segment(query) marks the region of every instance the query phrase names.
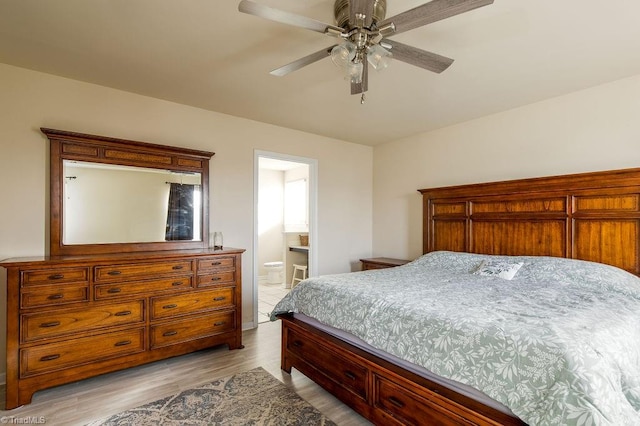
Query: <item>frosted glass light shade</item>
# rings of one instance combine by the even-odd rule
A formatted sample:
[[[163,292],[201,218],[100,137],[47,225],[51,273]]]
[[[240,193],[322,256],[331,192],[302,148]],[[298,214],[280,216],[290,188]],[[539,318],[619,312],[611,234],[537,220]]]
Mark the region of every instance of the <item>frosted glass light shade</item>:
[[[348,67],[355,57],[356,53],[356,47],[352,42],[346,41],[334,47],[331,52],[331,58],[335,65],[343,69]]]
[[[362,82],[363,66],[361,62],[356,63],[350,62],[346,68],[347,72],[347,78],[352,83],[358,84]]]
[[[378,71],[382,70],[388,67],[391,61],[392,57],[392,53],[387,50],[379,45],[374,45],[369,48],[367,54],[367,59],[374,69]]]

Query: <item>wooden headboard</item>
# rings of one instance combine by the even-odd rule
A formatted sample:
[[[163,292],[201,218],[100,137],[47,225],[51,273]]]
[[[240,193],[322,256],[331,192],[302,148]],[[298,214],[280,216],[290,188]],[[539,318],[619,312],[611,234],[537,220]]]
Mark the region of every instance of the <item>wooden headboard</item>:
[[[440,250],[460,251],[487,254],[518,255],[539,255],[571,258],[601,262],[619,267],[640,276],[640,168],[629,169],[467,185],[426,189],[419,190],[423,197],[423,253]]]

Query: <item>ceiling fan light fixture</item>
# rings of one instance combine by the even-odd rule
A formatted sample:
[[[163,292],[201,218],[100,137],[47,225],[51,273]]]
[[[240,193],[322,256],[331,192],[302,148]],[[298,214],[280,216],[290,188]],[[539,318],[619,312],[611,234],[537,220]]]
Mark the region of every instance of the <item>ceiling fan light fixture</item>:
[[[331,51],[331,58],[334,64],[343,69],[347,68],[352,62],[356,55],[356,45],[348,41],[346,41],[334,47]]]
[[[347,65],[346,71],[346,79],[350,81],[350,83],[357,84],[362,83],[362,79],[364,66],[362,62],[352,62]]]
[[[240,0],[238,7],[239,11],[277,22],[325,34],[340,39],[340,44],[325,48],[272,71],[273,75],[282,76],[330,56],[335,65],[341,69],[347,80],[351,80],[351,95],[364,94],[368,89],[368,64],[378,71],[388,67],[392,58],[440,74],[453,63],[452,59],[389,39],[389,37],[488,5],[493,4],[494,0],[432,0],[389,18],[385,18],[387,0],[334,0],[334,14],[336,25],[329,24],[304,16],[266,6],[251,0]]]
[[[374,45],[369,48],[367,54],[367,59],[368,61],[376,71],[380,71],[388,67],[392,59],[392,53],[386,49],[379,45]]]

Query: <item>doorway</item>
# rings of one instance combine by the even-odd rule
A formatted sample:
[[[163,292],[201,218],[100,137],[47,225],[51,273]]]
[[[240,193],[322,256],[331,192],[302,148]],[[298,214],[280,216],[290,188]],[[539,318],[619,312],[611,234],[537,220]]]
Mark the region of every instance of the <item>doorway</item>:
[[[254,247],[253,254],[254,325],[268,321],[270,313],[276,303],[291,290],[295,264],[298,268],[294,278],[317,276],[317,160],[264,151],[256,151],[254,161]]]

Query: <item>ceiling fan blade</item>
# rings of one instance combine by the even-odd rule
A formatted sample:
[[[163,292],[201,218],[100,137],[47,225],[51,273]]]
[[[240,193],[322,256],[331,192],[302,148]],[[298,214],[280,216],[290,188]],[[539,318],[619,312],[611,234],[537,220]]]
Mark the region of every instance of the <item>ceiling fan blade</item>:
[[[368,90],[368,62],[365,57],[363,63],[362,81],[359,83],[351,83],[351,93],[352,95],[364,93]]]
[[[430,2],[414,8],[407,11],[386,19],[378,24],[378,28],[393,23],[395,30],[394,35],[403,32],[428,24],[460,14],[477,8],[492,4],[494,0],[432,0]]]
[[[390,46],[390,51],[394,60],[395,59],[436,73],[440,73],[447,69],[455,60],[440,55],[417,48],[400,43],[396,41],[386,39],[380,44]]]
[[[243,0],[239,3],[238,10],[241,12],[257,16],[277,22],[299,27],[322,33],[326,33],[332,35],[338,35],[344,31],[343,29],[334,25],[324,23],[311,18],[291,13],[253,2],[249,0]],[[330,28],[331,32],[327,32]]]
[[[371,26],[373,17],[374,4],[376,0],[350,0],[349,5],[349,21],[353,26],[356,22],[356,15],[360,14],[365,16],[363,26],[368,28]]]
[[[275,76],[284,76],[303,67],[311,64],[327,57],[331,55],[331,52],[335,45],[328,48],[326,48],[299,59],[272,71],[269,73]]]

